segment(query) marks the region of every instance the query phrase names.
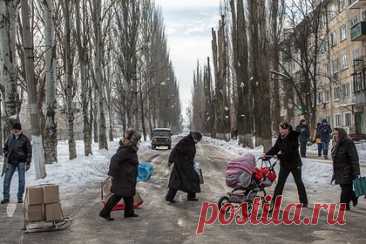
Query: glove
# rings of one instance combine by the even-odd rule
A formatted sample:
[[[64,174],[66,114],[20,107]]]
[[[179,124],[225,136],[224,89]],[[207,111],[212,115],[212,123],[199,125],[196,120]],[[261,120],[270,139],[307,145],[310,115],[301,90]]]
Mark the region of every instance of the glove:
[[[30,168],[30,164],[26,164],[26,170],[27,172]]]

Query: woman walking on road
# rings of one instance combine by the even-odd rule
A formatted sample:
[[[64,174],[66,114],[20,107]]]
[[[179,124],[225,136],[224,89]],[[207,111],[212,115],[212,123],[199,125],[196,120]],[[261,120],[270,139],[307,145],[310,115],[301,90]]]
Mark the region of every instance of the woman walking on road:
[[[112,184],[111,191],[113,194],[108,200],[104,207],[98,216],[110,221],[114,220],[110,215],[112,210],[121,199],[123,198],[125,205],[125,209],[124,214],[125,218],[134,217],[139,217],[134,212],[133,201],[133,197],[136,192],[136,186],[138,170],[138,158],[137,153],[138,149],[138,145],[141,138],[141,135],[132,129],[128,129],[125,134],[123,139],[120,143],[120,147],[118,149],[116,154],[112,157],[109,170],[108,175],[112,177]]]
[[[198,201],[195,194],[200,192],[200,181],[199,177],[194,168],[194,160],[196,152],[196,148],[195,144],[201,141],[202,137],[201,133],[197,132],[190,132],[190,134],[182,139],[173,149],[170,155],[169,160],[169,168],[173,163],[173,169],[170,176],[169,183],[169,190],[166,196],[166,201],[173,203],[175,203],[174,198],[178,190],[180,190],[187,193],[187,201]]]
[[[335,183],[340,185],[341,189],[340,203],[346,204],[346,209],[350,211],[350,203],[352,200],[353,206],[357,206],[358,200],[353,189],[353,180],[360,176],[360,169],[358,153],[354,143],[348,136],[346,131],[341,128],[336,128],[334,133],[335,141],[336,143],[332,149],[332,153],[333,167],[334,173],[332,179]]]
[[[307,208],[308,202],[307,196],[304,184],[302,180],[302,163],[301,158],[299,152],[299,133],[293,130],[291,125],[286,122],[281,123],[279,128],[280,134],[275,144],[263,157],[277,155],[280,161],[280,169],[278,181],[274,193],[273,200],[274,202],[277,196],[282,195],[285,184],[290,173],[293,175],[295,182],[297,186],[300,203]]]

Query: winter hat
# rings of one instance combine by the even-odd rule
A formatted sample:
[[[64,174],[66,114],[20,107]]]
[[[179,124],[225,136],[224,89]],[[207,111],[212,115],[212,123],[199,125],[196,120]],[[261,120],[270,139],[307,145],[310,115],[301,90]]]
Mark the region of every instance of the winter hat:
[[[17,130],[22,130],[21,124],[19,122],[15,122],[13,125],[12,129]]]
[[[125,132],[124,139],[128,140],[130,144],[135,145],[137,145],[140,139],[141,139],[141,135],[136,131],[133,129],[129,129]]]
[[[190,134],[195,141],[201,141],[202,137],[202,134],[200,132],[192,131],[191,130]]]

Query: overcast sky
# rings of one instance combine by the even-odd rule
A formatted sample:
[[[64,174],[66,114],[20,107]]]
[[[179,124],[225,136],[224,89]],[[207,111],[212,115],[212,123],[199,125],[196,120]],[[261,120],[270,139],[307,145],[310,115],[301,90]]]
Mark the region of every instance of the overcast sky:
[[[182,113],[185,117],[186,109],[191,100],[193,70],[198,58],[202,63],[207,56],[211,56],[211,28],[216,27],[219,16],[219,12],[220,0],[156,0],[156,3],[161,6],[163,12],[171,57],[175,70],[176,75],[180,86],[180,94],[182,102]]]

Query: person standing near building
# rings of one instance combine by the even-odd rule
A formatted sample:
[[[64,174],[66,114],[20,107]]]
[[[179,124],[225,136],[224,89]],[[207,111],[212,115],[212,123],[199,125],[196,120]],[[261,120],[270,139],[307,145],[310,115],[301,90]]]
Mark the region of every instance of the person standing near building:
[[[296,127],[296,131],[299,133],[300,151],[302,157],[306,157],[306,149],[308,141],[309,141],[310,135],[309,127],[308,126],[305,119],[303,119],[299,122],[301,123]]]
[[[319,132],[322,145],[322,147],[324,159],[328,159],[328,155],[329,145],[331,138],[332,131],[331,127],[325,118],[324,120],[323,118],[322,122],[319,127]]]
[[[32,156],[32,149],[30,141],[27,136],[23,134],[21,125],[19,122],[15,122],[12,127],[10,136],[7,139],[4,145],[4,155],[6,159],[4,163],[6,163],[5,168],[4,174],[5,174],[4,180],[3,199],[1,202],[1,204],[9,203],[10,199],[10,187],[12,178],[16,170],[18,171],[18,177],[19,181],[18,186],[18,192],[17,196],[18,200],[18,203],[23,203],[23,198],[25,187],[25,172],[29,170]]]

